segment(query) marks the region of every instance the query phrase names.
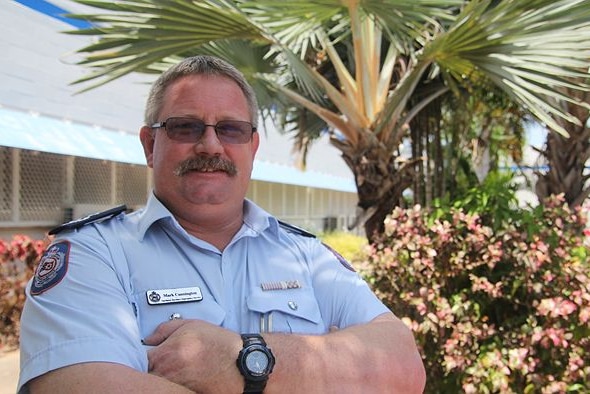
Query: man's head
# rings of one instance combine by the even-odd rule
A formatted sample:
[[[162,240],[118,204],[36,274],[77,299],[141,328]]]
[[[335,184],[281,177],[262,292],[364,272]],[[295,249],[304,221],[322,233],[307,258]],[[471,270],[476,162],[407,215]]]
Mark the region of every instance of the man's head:
[[[162,74],[154,84],[149,95],[145,115],[146,125],[140,130],[140,137],[149,167],[153,168],[155,194],[185,226],[199,226],[205,221],[216,221],[241,220],[243,200],[246,194],[254,159],[259,143],[259,137],[256,128],[258,107],[253,91],[240,72],[228,63],[214,57],[196,56],[185,60]]]
[[[188,58],[171,67],[161,75],[153,84],[148,96],[144,117],[145,124],[150,125],[157,122],[160,110],[163,104],[164,94],[168,86],[180,78],[192,75],[214,75],[223,76],[232,79],[241,89],[248,103],[251,121],[255,128],[257,127],[258,117],[258,103],[254,92],[252,88],[248,83],[241,72],[232,65],[216,57],[202,55]]]

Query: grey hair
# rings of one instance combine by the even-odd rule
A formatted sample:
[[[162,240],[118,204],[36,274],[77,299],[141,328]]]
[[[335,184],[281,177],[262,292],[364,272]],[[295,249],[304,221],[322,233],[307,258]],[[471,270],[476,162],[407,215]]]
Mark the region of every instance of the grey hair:
[[[258,118],[258,103],[253,88],[249,85],[244,76],[239,70],[229,63],[217,57],[202,55],[190,57],[185,59],[166,70],[153,84],[150,90],[145,109],[144,120],[147,126],[159,121],[159,113],[163,106],[164,96],[167,88],[174,82],[183,77],[193,75],[213,75],[226,77],[232,79],[239,87],[242,91],[247,101],[253,126],[257,128]]]

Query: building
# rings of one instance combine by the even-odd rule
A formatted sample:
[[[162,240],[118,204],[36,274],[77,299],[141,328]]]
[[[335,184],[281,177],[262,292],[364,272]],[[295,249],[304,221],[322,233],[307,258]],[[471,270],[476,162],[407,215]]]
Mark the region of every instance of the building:
[[[137,134],[142,124],[144,104],[152,77],[143,75],[130,75],[88,92],[76,94],[80,88],[69,84],[89,71],[74,64],[77,59],[75,51],[90,42],[88,37],[63,34],[66,30],[79,28],[83,22],[66,19],[63,12],[84,12],[89,9],[68,0],[16,0],[3,3],[0,16],[4,22],[0,28],[0,44],[3,53],[0,68],[0,237],[6,238],[18,232],[38,237],[57,224],[123,203],[131,209],[142,207],[151,188],[150,176]],[[357,197],[353,176],[335,149],[324,139],[315,144],[309,157],[307,171],[297,170],[289,136],[281,136],[270,124],[261,129],[261,146],[254,166],[253,179],[248,196],[281,219],[314,231],[343,229],[353,221]]]

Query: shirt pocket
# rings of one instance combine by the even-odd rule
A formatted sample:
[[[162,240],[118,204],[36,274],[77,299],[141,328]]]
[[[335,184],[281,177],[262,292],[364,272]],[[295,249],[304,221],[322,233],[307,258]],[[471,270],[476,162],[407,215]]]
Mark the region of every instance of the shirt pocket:
[[[322,334],[326,332],[321,315],[320,310],[312,289],[294,289],[275,291],[264,291],[258,287],[254,287],[247,299],[247,306],[250,311],[255,312],[260,316],[260,322],[261,331],[288,333],[313,334]]]
[[[204,292],[202,300],[196,301],[179,302],[151,305],[147,302],[147,289],[137,292],[133,294],[135,312],[141,334],[143,338],[153,333],[159,324],[166,322],[174,318],[203,320],[213,324],[221,326],[226,316],[225,312],[214,299],[213,296]]]

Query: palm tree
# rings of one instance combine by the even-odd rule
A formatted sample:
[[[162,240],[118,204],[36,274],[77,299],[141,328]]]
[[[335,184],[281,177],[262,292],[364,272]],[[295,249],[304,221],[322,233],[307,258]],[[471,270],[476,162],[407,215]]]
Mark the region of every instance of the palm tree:
[[[99,43],[80,49],[87,57],[80,63],[95,70],[78,83],[94,82],[89,89],[131,72],[158,72],[188,54],[207,53],[223,57],[239,67],[254,82],[265,114],[297,126],[298,148],[304,151],[311,141],[322,132],[327,132],[354,174],[358,192],[358,217],[369,239],[382,228],[384,218],[403,198],[403,193],[412,186],[420,158],[405,157],[399,148],[409,135],[413,119],[435,100],[458,91],[464,86],[494,84],[544,124],[559,133],[566,134],[563,124],[554,118],[575,124],[577,120],[559,106],[564,102],[588,106],[560,93],[563,88],[582,90],[586,85],[571,82],[572,78],[582,76],[581,68],[588,68],[590,43],[590,7],[581,0],[336,0],[296,1],[270,0],[248,1],[211,0],[205,1],[171,0],[74,0],[109,11],[101,14],[76,16],[95,23],[97,27],[74,33],[99,36]]]
[[[417,163],[412,192],[413,203],[431,207],[435,199],[452,200],[461,198],[466,191],[482,184],[490,172],[497,172],[509,162],[518,164],[522,162],[524,135],[523,119],[527,114],[504,94],[491,86],[478,86],[461,90],[461,95],[447,95],[432,102],[414,118],[410,124],[410,137],[413,157],[424,157]],[[419,89],[415,95],[419,96]]]
[[[548,134],[545,150],[541,152],[548,164],[548,169],[535,171],[538,177],[536,185],[536,194],[540,201],[551,195],[563,194],[566,201],[570,207],[580,206],[590,194],[590,186],[587,185],[587,181],[590,177],[586,168],[586,164],[590,158],[590,111],[586,108],[566,103],[568,111],[581,121],[577,124],[569,123],[563,123],[563,127],[568,131],[569,136],[552,133]],[[565,93],[586,103],[590,102],[590,92],[573,91],[569,90]]]

